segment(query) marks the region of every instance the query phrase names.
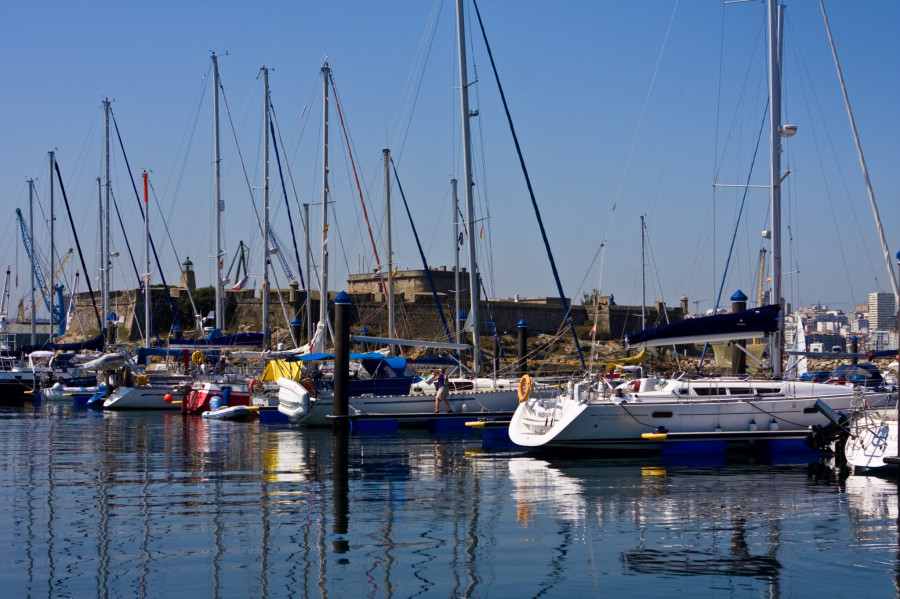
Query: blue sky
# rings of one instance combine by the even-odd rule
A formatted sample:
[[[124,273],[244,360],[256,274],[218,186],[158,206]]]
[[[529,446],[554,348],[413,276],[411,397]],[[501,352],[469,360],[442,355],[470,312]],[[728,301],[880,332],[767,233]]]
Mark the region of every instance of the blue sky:
[[[215,50],[234,128],[222,112],[226,268],[242,239],[251,249],[251,275],[260,275],[261,242],[250,197],[262,206],[262,84],[258,69],[269,66],[272,99],[299,203],[320,203],[321,64],[328,55],[379,251],[384,256],[384,188],[380,150],[390,147],[430,264],[452,264],[450,175],[461,176],[454,6],[451,1],[324,2],[30,2],[5,2],[0,13],[9,26],[0,40],[0,182],[7,219],[0,242],[0,256],[20,279],[11,301],[25,294],[29,274],[13,209],[28,210],[27,178],[35,177],[40,210],[48,211],[47,151],[55,148],[89,267],[97,276],[97,180],[102,168],[102,98],[109,97],[136,180],[147,168],[155,193],[151,224],[170,284],[178,280],[177,263],[190,256],[201,285],[211,284],[213,241],[212,94],[209,53]],[[566,294],[576,299],[599,285],[620,303],[640,302],[640,215],[647,217],[647,299],[676,304],[682,294],[703,311],[717,294],[741,199],[738,189],[713,191],[712,183],[745,183],[766,106],[763,3],[728,4],[696,0],[519,2],[482,0],[479,5]],[[782,167],[789,170],[785,201],[785,295],[794,305],[820,302],[847,311],[871,292],[890,288],[818,4],[805,0],[787,3],[785,114],[800,132],[787,143]],[[469,44],[473,125],[480,259],[489,296],[554,296],[554,285],[479,30]],[[826,5],[892,256],[900,247],[900,35],[900,3],[890,0],[829,0]],[[332,106],[332,178],[331,281],[375,267],[337,113]],[[723,296],[726,300],[738,288],[755,295],[761,230],[769,228],[767,192],[749,191]],[[112,183],[137,263],[141,264],[142,224],[119,147],[114,140]],[[395,185],[394,259],[400,268],[422,268]],[[291,257],[286,209],[273,152],[270,176],[271,221]],[[136,286],[122,233],[114,228],[115,287]],[[75,246],[60,202],[57,206],[58,251]],[[751,183],[766,183],[768,151],[763,139]],[[50,249],[45,227],[34,236],[45,257]],[[601,285],[596,252],[606,236]],[[300,230],[294,191],[288,184],[294,224]],[[248,189],[236,150],[236,137],[252,189]],[[317,233],[322,215],[314,204],[310,214]]]

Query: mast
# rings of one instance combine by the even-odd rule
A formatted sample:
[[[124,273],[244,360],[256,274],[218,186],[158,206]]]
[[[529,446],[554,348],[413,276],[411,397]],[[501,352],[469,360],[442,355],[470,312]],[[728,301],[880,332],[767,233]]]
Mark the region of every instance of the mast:
[[[466,223],[468,238],[469,279],[470,291],[470,312],[469,317],[473,325],[473,341],[472,346],[473,360],[472,367],[473,375],[477,376],[480,370],[480,350],[479,329],[480,325],[479,310],[479,297],[478,278],[475,247],[474,221],[473,180],[471,168],[471,140],[470,133],[467,70],[467,63],[465,45],[465,32],[463,0],[457,0],[456,6],[460,89],[463,139],[463,168],[464,190],[466,205]]]
[[[641,224],[641,273],[642,295],[641,317],[642,319],[642,329],[646,329],[646,288],[645,265],[645,239],[644,216],[642,214],[640,218]]]
[[[268,349],[269,343],[269,261],[270,257],[269,248],[270,244],[269,235],[269,119],[269,98],[268,67],[262,67],[264,86],[264,127],[265,133],[264,140],[264,205],[263,212],[264,216],[263,231],[264,259],[263,266],[264,270],[263,274],[262,321],[264,347]]]
[[[782,27],[784,11],[784,5],[778,4],[777,0],[766,0],[767,19],[769,31],[768,42],[769,96],[770,124],[770,183],[772,230],[773,303],[782,304],[781,191],[781,120],[782,104],[781,100],[782,64]],[[783,351],[782,344],[784,328],[783,319],[778,318],[778,329],[772,336],[772,360],[773,376],[779,379],[782,375],[782,361]]]
[[[457,344],[461,344],[460,335],[460,324],[459,320],[460,306],[460,281],[459,258],[459,244],[458,239],[459,235],[457,215],[458,211],[457,178],[451,178],[452,198],[452,218],[454,269],[454,314],[453,319],[454,323],[455,341]]]
[[[148,174],[146,170],[143,173],[144,197],[144,224],[146,272],[143,282],[144,290],[144,319],[145,323],[144,338],[144,348],[150,348],[150,303],[151,299],[150,284],[151,272],[150,255],[149,214],[148,191]]]
[[[110,276],[110,228],[109,224],[110,210],[110,134],[109,122],[110,104],[108,99],[103,99],[104,115],[104,153],[105,185],[102,215],[102,242],[101,271],[103,316],[105,320],[106,332],[105,338],[108,344],[112,338],[112,322],[108,319],[110,312],[110,287],[111,283]]]
[[[323,134],[322,193],[322,245],[321,266],[319,324],[324,327],[327,321],[328,297],[328,251],[327,247],[328,231],[328,216],[327,212],[328,200],[328,176],[329,168],[328,163],[329,155],[328,151],[329,127],[328,121],[329,91],[329,82],[330,70],[326,59],[321,69],[323,80]]]
[[[36,345],[36,327],[35,282],[35,257],[33,249],[31,255],[31,289],[30,293],[31,309],[30,325],[31,341],[32,346]],[[29,231],[31,239],[34,240],[33,211],[33,201],[34,179],[28,179],[29,189]],[[51,174],[51,182],[52,180],[52,172]]]
[[[310,296],[311,276],[310,263],[311,259],[310,254],[310,245],[309,241],[310,237],[309,203],[304,203],[304,226],[306,234],[305,255],[307,277],[306,278],[306,332],[308,337],[307,341],[311,343],[312,337],[312,330],[311,326],[312,320],[312,313]]]
[[[50,210],[50,221],[49,225],[50,231],[50,277],[49,281],[50,307],[50,334],[49,339],[52,344],[54,338],[53,322],[55,311],[55,274],[54,270],[55,236],[55,230],[54,223],[55,219],[54,208],[54,179],[53,175],[55,160],[55,152],[49,151],[50,172],[49,196]],[[32,235],[32,243],[34,238]]]
[[[213,103],[214,111],[215,193],[215,230],[216,252],[215,258],[216,264],[215,271],[215,327],[224,332],[224,302],[222,286],[222,266],[223,254],[222,249],[221,216],[224,209],[224,203],[221,198],[221,165],[220,142],[219,113],[219,76],[216,53],[212,53],[211,57],[213,69],[214,95]]]
[[[386,227],[386,239],[387,269],[388,277],[387,281],[388,295],[388,324],[389,336],[394,336],[396,331],[395,322],[395,307],[394,303],[395,297],[393,274],[392,249],[391,209],[390,198],[390,176],[389,172],[390,154],[390,150],[386,148],[383,150],[385,193]],[[394,346],[390,346],[390,354],[394,356]]]

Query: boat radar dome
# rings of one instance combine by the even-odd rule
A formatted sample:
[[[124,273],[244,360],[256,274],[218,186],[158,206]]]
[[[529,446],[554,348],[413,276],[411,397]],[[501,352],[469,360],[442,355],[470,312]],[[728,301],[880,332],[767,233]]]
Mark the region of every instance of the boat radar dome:
[[[797,132],[797,125],[782,125],[780,129],[781,136],[784,138],[789,138],[794,136]]]

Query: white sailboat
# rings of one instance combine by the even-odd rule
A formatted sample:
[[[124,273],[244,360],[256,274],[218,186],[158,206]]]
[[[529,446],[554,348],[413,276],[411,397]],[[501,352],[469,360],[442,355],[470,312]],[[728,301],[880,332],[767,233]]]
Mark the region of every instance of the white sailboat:
[[[355,337],[356,341],[394,345],[423,345],[454,350],[472,350],[473,359],[472,378],[458,379],[449,378],[449,402],[454,413],[512,412],[519,403],[519,379],[479,377],[480,369],[479,333],[474,326],[472,345],[456,343],[428,343],[395,339]],[[408,422],[410,415],[418,415],[421,421],[427,420],[434,411],[435,387],[411,371],[397,376],[403,378],[413,375],[403,389],[382,388],[380,382],[369,392],[349,397],[351,414],[404,415]],[[469,119],[472,115],[469,110],[464,17],[462,1],[457,0],[457,17],[458,51],[463,141],[462,145],[466,206],[471,304],[469,316],[474,324],[478,322],[479,295],[475,251],[475,227]],[[279,411],[287,416],[291,422],[311,426],[326,426],[332,424],[327,417],[333,412],[333,393],[328,389],[287,379],[279,379]],[[323,154],[323,231],[328,231],[327,218],[328,188],[327,184],[328,136],[329,68],[327,62],[322,68],[324,83],[323,106],[324,125]],[[313,342],[318,339],[324,340],[327,299],[327,247],[323,239],[320,316],[316,335],[309,345],[309,351],[321,350],[325,345]],[[545,388],[535,389],[535,393],[549,396],[552,392]]]
[[[834,411],[868,407],[882,408],[896,404],[897,394],[884,389],[860,391],[853,386],[782,380],[782,324],[780,304],[737,313],[684,321],[638,333],[630,340],[644,347],[703,342],[740,340],[768,336],[771,341],[771,368],[775,379],[721,378],[677,376],[667,380],[645,377],[634,382],[628,389],[613,389],[603,376],[570,383],[568,389],[552,400],[528,399],[519,405],[508,427],[511,441],[526,447],[572,447],[612,450],[659,450],[662,442],[678,439],[715,439],[731,441],[799,436],[810,427],[829,423],[815,405],[820,400]],[[781,42],[784,7],[775,0],[766,0],[769,30],[770,184],[772,224],[773,298],[781,298],[781,261],[780,184],[783,178],[780,165],[781,139],[794,133],[781,123]]]

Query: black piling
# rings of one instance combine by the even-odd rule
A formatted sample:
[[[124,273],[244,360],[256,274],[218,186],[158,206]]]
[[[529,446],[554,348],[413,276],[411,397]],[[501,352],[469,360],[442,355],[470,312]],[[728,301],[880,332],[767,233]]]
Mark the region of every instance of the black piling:
[[[850,336],[850,342],[849,353],[854,354],[858,353],[858,338],[855,336]],[[851,359],[851,364],[856,365],[858,362],[858,358],[854,355]]]
[[[333,434],[333,519],[333,533],[335,537],[332,542],[333,551],[337,554],[343,554],[348,552],[350,548],[347,536],[349,528],[349,462],[348,458],[349,440],[347,431],[336,429]]]
[[[742,341],[733,341],[731,354],[732,374],[737,375],[746,373],[746,355],[743,349],[744,345]],[[735,313],[743,311],[747,309],[747,296],[739,289],[731,296],[732,306],[732,312]]]
[[[350,340],[349,327],[351,298],[347,293],[342,291],[335,299],[335,331],[334,346],[335,350],[334,369],[334,394],[333,415],[338,418],[334,420],[336,428],[348,428],[348,422],[344,417],[348,415],[349,403],[348,385],[349,381],[349,360]]]
[[[525,375],[527,372],[527,322],[522,318],[517,324],[518,330],[518,356],[517,371],[519,376]]]

